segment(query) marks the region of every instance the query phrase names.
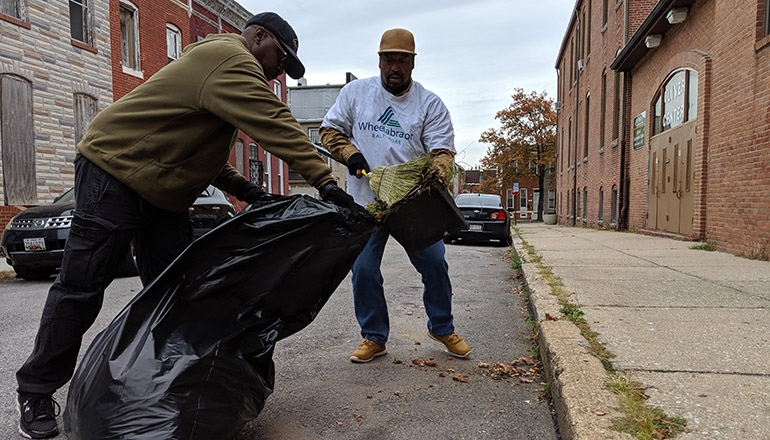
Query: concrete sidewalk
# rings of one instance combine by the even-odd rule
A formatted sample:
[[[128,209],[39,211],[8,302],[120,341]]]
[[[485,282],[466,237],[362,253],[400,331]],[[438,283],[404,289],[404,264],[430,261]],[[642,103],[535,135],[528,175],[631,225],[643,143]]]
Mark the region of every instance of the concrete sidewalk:
[[[575,326],[559,312],[561,307],[528,255],[523,242],[532,247],[552,273],[562,281],[572,303],[579,307],[592,330],[599,332],[599,339],[615,357],[611,360],[615,368],[645,385],[649,404],[660,408],[668,415],[686,418],[689,431],[676,438],[687,440],[715,439],[736,440],[770,439],[770,262],[749,260],[724,253],[690,249],[695,243],[630,233],[528,223],[521,223],[515,227],[520,236],[514,235],[514,247],[524,261],[523,270],[531,295],[531,307],[540,325],[540,343],[563,438],[593,440],[631,437],[610,430],[611,418],[618,416],[615,396],[604,388],[607,375],[599,360],[587,353],[587,344]]]

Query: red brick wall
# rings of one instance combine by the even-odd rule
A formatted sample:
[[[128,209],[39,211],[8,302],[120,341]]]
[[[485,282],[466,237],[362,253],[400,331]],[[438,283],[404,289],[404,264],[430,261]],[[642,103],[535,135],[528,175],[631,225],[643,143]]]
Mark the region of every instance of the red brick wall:
[[[2,205],[0,208],[0,233],[1,235],[7,225],[14,216],[27,208],[20,206],[12,206]]]
[[[588,14],[587,1],[577,3],[577,13],[580,18],[568,32],[570,39],[576,40],[577,24],[586,30],[589,26],[582,21],[584,10],[590,23],[590,52],[585,54],[584,68],[578,79],[570,84],[570,44],[565,45],[566,52],[561,54],[559,90],[558,94],[562,107],[558,114],[558,157],[556,166],[557,186],[556,198],[558,221],[562,224],[574,224],[598,228],[600,207],[599,194],[604,191],[603,218],[605,224],[609,222],[611,214],[610,200],[613,186],[620,189],[620,140],[613,137],[614,72],[609,67],[624,40],[625,20],[624,15],[625,11],[622,1],[615,8],[615,2],[610,1],[606,26],[602,26],[602,14],[601,3],[592,1],[590,18]],[[580,218],[574,219],[568,212],[568,206],[572,205],[574,187],[580,192]],[[588,154],[585,156],[586,134],[586,108],[587,96],[589,101],[588,120]],[[605,102],[605,127],[603,135],[600,122],[602,100]],[[604,99],[602,97],[602,74],[606,74],[606,89]],[[588,196],[587,212],[584,212],[584,195],[587,190]]]
[[[122,53],[120,35],[120,2],[116,0],[110,0],[110,21],[114,100],[118,99],[143,82],[168,63],[166,37],[166,23],[173,24],[182,32],[182,41],[187,41],[190,31],[190,18],[186,9],[178,3],[167,0],[133,0],[132,3],[139,9],[140,66],[143,73],[143,79],[123,72],[122,63]]]
[[[193,10],[207,19],[204,19],[194,14],[190,17],[191,42],[196,42],[198,36],[204,37],[209,34],[214,34],[219,33],[219,29],[211,24],[218,22],[217,15],[196,2],[193,2]],[[242,162],[244,163],[244,174],[247,179],[250,179],[248,166],[249,160],[249,150],[248,145],[253,142],[258,145],[258,158],[264,162],[265,158],[265,153],[263,148],[254,140],[240,130],[237,137],[242,140],[244,145]],[[222,32],[241,34],[242,30],[222,19]],[[274,81],[280,81],[282,93],[281,100],[285,102],[286,100],[287,87],[286,83],[287,77],[283,74]],[[288,165],[284,164],[284,194],[289,194],[288,175]],[[277,172],[274,171],[271,177],[273,189],[275,193],[279,183]],[[229,197],[237,211],[247,206],[233,197]],[[230,161],[232,165],[236,165],[236,152],[234,148],[231,152]],[[277,158],[273,158],[272,170],[277,170],[278,163]]]
[[[694,172],[694,212],[693,227],[695,235],[722,250],[739,255],[767,259],[770,255],[770,79],[770,38],[761,38],[757,22],[759,14],[757,2],[705,0],[692,6],[684,23],[672,27],[663,37],[661,45],[647,54],[634,68],[630,117],[646,111],[648,116],[646,148],[630,151],[630,170],[631,186],[629,220],[630,230],[644,228],[647,224],[647,206],[649,146],[653,100],[656,92],[675,69],[688,68],[698,72],[698,115],[696,121]]]
[[[715,22],[719,24],[714,28],[713,75],[710,136],[706,220],[706,238],[720,248],[741,255],[770,258],[770,79],[770,38],[760,39],[757,2],[732,1],[715,2]]]

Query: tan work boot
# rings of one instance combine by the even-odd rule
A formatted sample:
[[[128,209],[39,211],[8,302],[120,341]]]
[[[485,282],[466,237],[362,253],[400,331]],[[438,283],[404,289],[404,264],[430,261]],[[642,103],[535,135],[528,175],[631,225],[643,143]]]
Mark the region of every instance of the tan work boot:
[[[430,338],[440,342],[446,347],[446,351],[451,355],[462,358],[466,358],[471,350],[470,346],[466,343],[464,339],[459,336],[454,332],[446,336],[437,336],[429,332],[428,333]]]
[[[359,346],[351,355],[350,360],[356,363],[365,363],[370,361],[376,357],[384,355],[387,353],[385,344],[380,344],[365,338]]]

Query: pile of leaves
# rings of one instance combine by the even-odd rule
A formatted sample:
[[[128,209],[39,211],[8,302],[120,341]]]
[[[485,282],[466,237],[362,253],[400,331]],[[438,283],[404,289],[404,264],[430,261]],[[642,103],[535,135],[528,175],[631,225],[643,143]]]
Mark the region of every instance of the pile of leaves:
[[[501,380],[507,377],[517,377],[521,382],[530,383],[541,373],[542,368],[538,360],[526,357],[521,357],[509,363],[499,362],[492,365],[489,375],[494,379]]]
[[[396,203],[403,201],[405,202],[414,197],[437,181],[441,181],[440,173],[430,166],[432,157],[426,155],[419,158],[395,165],[378,167],[368,174],[370,187],[375,195],[375,200],[367,205],[366,209],[378,219],[382,219]]]

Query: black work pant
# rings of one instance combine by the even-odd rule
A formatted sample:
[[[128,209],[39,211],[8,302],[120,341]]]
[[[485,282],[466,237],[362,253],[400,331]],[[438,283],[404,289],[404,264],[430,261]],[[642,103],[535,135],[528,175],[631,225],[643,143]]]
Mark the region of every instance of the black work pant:
[[[101,308],[105,289],[114,279],[130,248],[132,240],[142,283],[146,285],[163,271],[192,241],[192,229],[188,211],[177,213],[158,208],[148,203],[135,192],[79,154],[75,161],[75,185],[76,207],[70,232],[65,247],[61,270],[48,293],[33,351],[16,375],[20,393],[51,394],[70,380],[73,375],[83,335],[94,322]]]

